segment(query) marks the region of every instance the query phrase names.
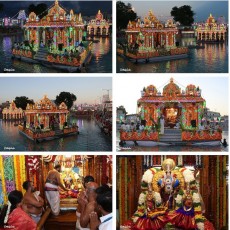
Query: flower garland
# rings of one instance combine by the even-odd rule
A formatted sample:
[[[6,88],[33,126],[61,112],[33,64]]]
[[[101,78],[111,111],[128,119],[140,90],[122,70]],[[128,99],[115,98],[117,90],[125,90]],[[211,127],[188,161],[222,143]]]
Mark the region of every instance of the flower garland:
[[[152,169],[148,169],[147,172],[146,170],[142,178],[142,181],[146,182],[147,184],[152,183],[153,178],[154,174],[158,171],[154,168],[150,168]]]
[[[18,157],[20,158],[20,167],[21,173],[20,171],[21,175],[21,181],[23,181],[23,182],[27,180],[26,173],[25,157],[25,156],[20,155],[22,156]]]
[[[6,189],[5,178],[4,174],[5,175],[3,163],[3,156],[0,156],[0,170],[2,182],[2,190],[4,202],[4,204],[6,204],[8,199],[7,196]]]
[[[8,221],[10,211],[11,205],[11,204],[8,200],[8,205],[7,203],[8,206],[5,218],[4,219],[4,223],[5,225]]]
[[[4,162],[3,160],[4,174],[5,180],[6,192],[9,193],[14,190],[15,190],[15,184],[14,171],[13,156],[3,156]]]

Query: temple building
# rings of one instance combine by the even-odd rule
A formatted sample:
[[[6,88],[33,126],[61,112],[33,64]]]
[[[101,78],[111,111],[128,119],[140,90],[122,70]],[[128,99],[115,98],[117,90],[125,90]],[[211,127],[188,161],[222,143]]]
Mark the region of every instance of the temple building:
[[[154,50],[158,48],[171,48],[176,47],[176,35],[178,32],[178,30],[172,19],[169,20],[164,24],[158,20],[151,10],[150,10],[148,14],[144,19],[142,22],[139,18],[138,21],[129,21],[126,32],[127,36],[128,44],[130,46],[139,46],[139,51],[150,51]]]
[[[197,40],[200,41],[206,41],[219,42],[223,42],[226,40],[227,30],[227,26],[223,23],[218,23],[211,13],[210,15],[206,21],[205,23],[198,23],[196,31],[197,35]]]
[[[179,86],[174,83],[174,79],[172,77],[169,83],[164,86],[162,94],[154,85],[147,86],[149,87],[143,89],[141,98],[137,101],[138,111],[140,115],[141,120],[145,120],[147,126],[151,126],[153,122],[157,123],[161,115],[164,115],[165,123],[166,126],[170,126],[172,128],[177,124],[175,123],[180,122],[182,127],[185,128],[197,127],[201,124],[205,106],[205,99],[202,98],[201,93],[201,89],[197,86],[191,84],[187,86],[185,90],[181,90]]]
[[[82,18],[81,13],[75,15],[72,9],[69,13],[59,4],[58,0],[55,0],[54,5],[48,10],[48,14],[40,19],[38,15],[33,12],[30,13],[26,23],[24,26],[25,30],[25,40],[29,41],[29,45],[30,43],[36,51],[40,46],[49,48],[51,52],[58,53],[58,51],[64,51],[66,48],[68,51],[72,49],[82,41],[82,39],[84,28],[84,24]]]
[[[24,115],[24,113],[22,109],[21,108],[17,108],[17,107],[14,101],[12,101],[9,107],[10,108],[4,108],[2,112],[3,116],[3,120],[14,120],[23,119]]]
[[[98,12],[95,18],[90,21],[87,27],[87,31],[89,36],[108,36],[109,34],[109,26],[110,26],[108,21],[107,20],[103,18],[103,15],[99,9]]]
[[[39,192],[39,196],[44,200],[43,210],[41,218],[36,227],[37,230],[47,229],[45,230],[54,229],[76,229],[76,223],[77,219],[76,212],[78,205],[78,198],[81,191],[85,189],[83,185],[85,176],[91,176],[98,185],[99,186],[107,184],[112,184],[112,170],[113,164],[111,155],[105,155],[101,156],[95,155],[75,155],[67,154],[65,155],[14,155],[0,156],[0,215],[8,203],[8,196],[10,192],[16,190],[21,191],[24,195],[25,191],[23,188],[23,182],[27,181],[31,181],[36,191],[34,195]],[[59,215],[54,217],[51,213],[51,209],[47,205],[48,201],[45,195],[45,186],[47,177],[49,172],[54,169],[56,165],[61,165],[61,172],[56,171],[60,176],[60,182],[68,191],[65,190],[59,185],[58,189],[60,198],[60,211]],[[26,228],[18,228],[22,230]]]
[[[166,156],[154,155],[124,156],[117,156],[116,162],[117,164],[117,210],[119,223],[117,223],[117,227],[123,230],[164,229],[192,229],[203,230],[228,229],[228,160],[228,156],[224,155],[210,156],[206,155],[193,155],[181,156],[175,155]]]

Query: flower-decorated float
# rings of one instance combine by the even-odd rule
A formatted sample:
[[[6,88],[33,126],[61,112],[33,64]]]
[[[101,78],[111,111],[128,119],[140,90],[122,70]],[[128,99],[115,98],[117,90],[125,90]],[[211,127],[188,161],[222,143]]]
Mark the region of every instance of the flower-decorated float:
[[[48,10],[48,14],[40,19],[38,15],[33,12],[30,13],[26,23],[24,26],[24,31],[25,41],[20,44],[14,44],[12,51],[14,57],[19,58],[23,61],[34,63],[39,63],[49,67],[65,70],[72,72],[80,69],[83,64],[89,62],[91,55],[91,43],[83,41],[84,24],[82,18],[81,13],[75,15],[72,9],[69,13],[59,4],[58,0],[55,0],[55,2]]]
[[[34,141],[39,142],[45,140],[50,140],[71,135],[76,135],[78,132],[78,128],[76,124],[68,124],[67,119],[69,112],[65,103],[63,101],[59,106],[55,105],[46,95],[40,100],[33,105],[28,103],[25,111],[24,111],[26,119],[23,125],[19,125],[19,132],[24,135],[28,138]]]
[[[136,21],[129,21],[126,32],[127,44],[119,44],[117,48],[117,54],[127,57],[130,61],[135,62],[163,61],[165,60],[176,59],[187,58],[188,49],[185,47],[180,47],[176,46],[176,35],[178,34],[178,30],[172,19],[169,20],[164,24],[158,20],[151,10],[150,10],[148,14],[144,19],[144,22],[139,19]]]
[[[143,176],[142,179],[141,193],[139,197],[137,210],[131,218],[131,219],[122,225],[120,229],[143,230],[165,230],[169,229],[194,230],[214,230],[212,223],[207,220],[203,214],[204,212],[204,206],[200,191],[199,171],[197,174],[195,179],[193,172],[184,167],[176,167],[175,162],[169,158],[163,161],[161,169],[157,168],[151,168],[146,171]]]
[[[201,89],[197,86],[190,84],[183,90],[175,83],[173,78],[171,78],[169,83],[164,86],[162,94],[154,85],[149,85],[141,91],[141,97],[137,102],[139,120],[144,129],[140,130],[135,128],[130,131],[120,129],[120,143],[121,147],[126,142],[133,141],[137,144],[146,144],[146,142],[156,145],[168,145],[173,144],[188,145],[219,145],[222,138],[222,131],[219,127],[211,128],[204,118],[204,113],[206,106],[206,101],[201,95]],[[160,120],[163,116],[163,121]],[[163,132],[161,131],[163,126]]]

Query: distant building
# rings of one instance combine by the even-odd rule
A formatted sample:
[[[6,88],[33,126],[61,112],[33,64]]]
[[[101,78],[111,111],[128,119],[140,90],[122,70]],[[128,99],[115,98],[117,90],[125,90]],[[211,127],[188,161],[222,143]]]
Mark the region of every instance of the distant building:
[[[139,118],[137,114],[129,114],[127,115],[126,116],[126,123],[131,124],[129,123],[134,122],[136,124],[138,121],[139,123]]]
[[[109,21],[106,20],[100,10],[98,10],[96,17],[89,22],[87,27],[88,35],[93,36],[108,36],[109,34]]]
[[[10,107],[5,107],[2,112],[3,118],[5,120],[11,120],[22,119],[24,117],[24,113],[22,109],[21,108],[17,108],[17,107],[13,100],[12,103],[8,106]]]
[[[208,121],[212,122],[220,120],[221,114],[218,112],[211,111],[207,108],[206,107],[204,114],[204,118]]]
[[[118,123],[123,122],[125,122],[126,118],[126,113],[127,115],[126,108],[125,110],[124,106],[120,106],[116,108],[116,122],[120,122]]]
[[[220,123],[219,124],[222,130],[224,131],[228,131],[229,123],[229,117],[226,115],[222,116],[221,115]]]
[[[200,41],[214,41],[218,42],[225,41],[226,39],[227,26],[223,23],[219,23],[220,22],[224,20],[223,19],[219,19],[219,22],[211,15],[213,14],[210,14],[210,15],[208,18],[205,23],[198,23],[197,30],[196,28],[197,36],[197,40]]]

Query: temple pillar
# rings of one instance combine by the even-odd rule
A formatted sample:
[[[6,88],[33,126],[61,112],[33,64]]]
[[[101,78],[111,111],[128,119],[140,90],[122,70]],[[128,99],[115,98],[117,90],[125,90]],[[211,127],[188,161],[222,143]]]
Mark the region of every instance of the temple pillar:
[[[56,51],[57,47],[57,31],[58,30],[54,29],[54,33],[53,42],[53,47]]]
[[[45,28],[42,32],[43,45],[44,44],[46,44],[46,42],[45,39],[46,41],[45,34]]]
[[[110,34],[109,33],[109,27],[107,27],[106,30],[106,35]]]
[[[152,32],[152,48],[154,48],[154,34]]]
[[[82,30],[79,30],[79,42],[83,41],[82,40]]]
[[[166,41],[165,48],[169,47],[168,46],[168,34],[166,33],[165,37],[166,35]]]
[[[100,27],[100,35],[104,34],[103,33],[103,29],[104,28]]]
[[[97,29],[98,28],[94,27],[94,35],[96,35]]]

